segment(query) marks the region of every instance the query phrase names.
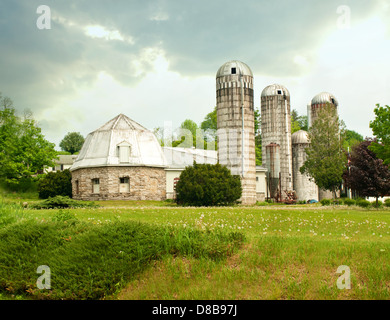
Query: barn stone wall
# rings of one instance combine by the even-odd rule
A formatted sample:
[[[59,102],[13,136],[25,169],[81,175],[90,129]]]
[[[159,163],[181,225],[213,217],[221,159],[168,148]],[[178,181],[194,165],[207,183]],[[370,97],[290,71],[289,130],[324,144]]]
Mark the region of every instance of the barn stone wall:
[[[101,200],[166,200],[166,175],[164,168],[146,167],[127,167],[112,167],[84,168],[72,171],[72,188],[73,198],[79,200],[90,200],[94,201]],[[129,178],[130,191],[124,192],[120,192],[120,178]],[[99,179],[99,193],[93,193],[93,179]]]

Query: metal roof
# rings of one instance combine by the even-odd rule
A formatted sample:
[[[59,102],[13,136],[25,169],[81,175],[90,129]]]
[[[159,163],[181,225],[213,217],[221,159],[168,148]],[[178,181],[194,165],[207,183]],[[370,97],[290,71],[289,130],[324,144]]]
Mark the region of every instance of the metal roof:
[[[271,96],[280,95],[290,96],[290,94],[287,88],[282,85],[278,84],[273,84],[264,88],[261,94],[261,97]]]
[[[318,94],[311,100],[311,103],[312,105],[317,104],[333,103],[336,107],[338,106],[338,102],[336,98],[330,93],[326,92],[322,92]]]
[[[218,160],[218,155],[216,150],[207,150],[191,148],[171,147],[162,147],[165,156],[170,167],[174,168],[181,167],[183,168],[187,166],[192,166],[194,161],[200,164],[216,164]]]
[[[71,171],[82,168],[93,167],[116,166],[149,166],[166,167],[166,161],[161,147],[155,135],[150,131],[131,119],[121,114],[109,121],[98,129],[88,134],[86,138],[83,146],[76,160],[70,169]],[[128,161],[121,163],[119,158],[118,149],[119,146],[129,146],[131,151]]]
[[[291,137],[292,144],[307,144],[309,143],[309,139],[308,134],[305,130],[300,130],[295,132],[294,132]]]
[[[232,68],[236,68],[236,74],[246,75],[249,76],[253,77],[253,74],[251,70],[248,65],[240,61],[236,60],[232,60],[232,61],[227,62],[220,67],[216,75],[216,78],[220,77],[235,74],[233,73],[232,72]]]

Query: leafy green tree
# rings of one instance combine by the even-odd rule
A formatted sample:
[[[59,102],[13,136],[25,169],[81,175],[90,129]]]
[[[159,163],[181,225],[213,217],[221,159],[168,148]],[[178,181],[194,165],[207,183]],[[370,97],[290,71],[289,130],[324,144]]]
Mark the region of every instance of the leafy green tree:
[[[390,164],[390,108],[387,104],[383,107],[376,103],[376,108],[373,110],[376,116],[375,120],[370,122],[370,127],[372,130],[374,135],[377,139],[377,141],[372,143],[369,148],[376,154],[378,158],[383,159],[385,164]]]
[[[292,134],[300,130],[304,130],[307,131],[308,129],[308,123],[307,116],[299,116],[297,110],[293,109],[291,112],[291,132]]]
[[[242,192],[240,177],[231,175],[230,170],[219,164],[212,165],[210,164],[200,164],[194,163],[194,165],[186,167],[184,171],[181,173],[180,178],[176,185],[176,202],[182,205],[205,206],[209,206],[228,205],[236,203],[241,196]]]
[[[340,187],[342,180],[342,176],[346,167],[346,156],[342,148],[344,136],[345,125],[339,120],[336,109],[329,103],[324,108],[319,111],[317,119],[310,128],[308,134],[311,142],[309,146],[306,150],[307,155],[307,159],[304,164],[300,169],[301,174],[305,173],[312,177],[319,188],[332,191],[334,198],[336,190]]]
[[[217,129],[217,110],[215,106],[213,111],[207,114],[200,126],[200,127],[205,133],[205,138],[206,142],[211,142],[211,141],[215,143],[217,142],[217,137],[216,133]]]
[[[349,148],[351,151],[353,147],[364,141],[363,136],[356,132],[357,131],[349,130],[347,129],[345,132],[345,138],[343,146],[344,150],[348,150]]]
[[[72,197],[72,193],[71,174],[68,168],[67,170],[55,172],[50,172],[43,177],[38,183],[38,188],[39,198],[46,199],[50,197],[61,196],[65,196]]]
[[[84,143],[84,137],[78,132],[68,132],[62,140],[59,145],[63,151],[70,152],[68,153],[74,154],[80,151]]]
[[[25,113],[23,119],[17,115],[10,98],[0,98],[0,178],[6,182],[12,184],[16,184],[22,179],[28,178],[39,171],[43,170],[44,166],[54,166],[53,159],[56,158],[55,144],[51,143],[45,139],[40,129],[30,113]]]
[[[259,110],[257,109],[254,110],[255,122],[255,151],[256,161],[256,165],[261,165],[262,163],[262,146],[261,127],[261,115]]]
[[[298,113],[294,108],[291,112],[291,134],[292,134],[302,129],[298,121],[299,115],[298,117]]]
[[[354,146],[351,155],[349,165],[349,170],[346,171],[343,176],[346,186],[357,191],[359,195],[367,197],[371,196],[376,198],[376,204],[378,204],[378,197],[382,197],[388,195],[390,192],[390,173],[389,166],[384,164],[382,159],[378,159],[373,151],[368,148],[371,144],[377,142],[373,139],[366,139],[366,140],[357,145]]]

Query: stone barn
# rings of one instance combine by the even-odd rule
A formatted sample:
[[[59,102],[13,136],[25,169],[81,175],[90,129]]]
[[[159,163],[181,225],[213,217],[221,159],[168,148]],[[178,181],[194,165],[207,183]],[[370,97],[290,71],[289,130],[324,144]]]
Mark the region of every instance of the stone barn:
[[[72,190],[74,199],[85,200],[162,200],[166,200],[166,175],[165,171],[166,163],[162,149],[153,133],[125,115],[121,114],[88,135],[78,157],[71,168],[72,178]]]

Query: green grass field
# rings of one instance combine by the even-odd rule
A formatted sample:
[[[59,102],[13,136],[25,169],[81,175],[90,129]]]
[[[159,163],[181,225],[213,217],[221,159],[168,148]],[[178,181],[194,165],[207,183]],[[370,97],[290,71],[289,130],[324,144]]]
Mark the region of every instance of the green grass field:
[[[362,209],[357,207],[308,205],[200,208],[176,206],[166,202],[146,202],[108,201],[99,203],[100,208],[41,210],[22,209],[15,205],[12,214],[3,215],[4,225],[2,232],[6,234],[7,228],[15,234],[15,226],[24,225],[28,220],[31,226],[58,223],[50,229],[53,234],[48,238],[53,244],[47,254],[61,254],[63,263],[70,259],[80,259],[80,252],[85,247],[94,257],[94,249],[100,255],[105,255],[106,259],[95,267],[103,272],[106,265],[112,270],[119,269],[117,274],[104,274],[105,282],[115,281],[119,284],[116,289],[102,293],[91,284],[89,293],[84,293],[78,298],[131,299],[331,299],[390,299],[390,209]],[[111,236],[115,225],[135,222],[145,226],[143,243],[152,251],[138,271],[128,274],[116,265],[119,257],[110,254],[108,243],[117,248],[126,241],[124,234]],[[1,274],[0,297],[38,298],[40,294],[33,287],[38,274],[29,273],[28,286],[13,284],[22,290],[11,290],[7,286],[5,273]],[[351,289],[338,289],[337,280],[342,274],[336,274],[338,267],[344,265],[350,267]],[[101,281],[96,270],[96,280],[91,274],[95,264],[89,263],[89,273],[78,272],[93,281]],[[44,255],[35,254],[34,264],[42,264],[39,259],[44,260]],[[102,237],[107,240],[100,242],[99,249],[90,243]],[[167,244],[166,230],[172,230],[171,242]],[[15,283],[23,282],[23,277],[14,273]],[[226,235],[243,235],[237,239]],[[36,244],[29,250],[37,250]],[[62,283],[67,282],[65,274]],[[114,242],[116,237],[122,242]],[[165,243],[162,247],[159,239]],[[66,216],[70,219],[57,218]],[[120,226],[115,231],[124,229]],[[137,257],[142,257],[142,251]]]

